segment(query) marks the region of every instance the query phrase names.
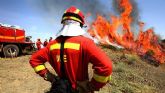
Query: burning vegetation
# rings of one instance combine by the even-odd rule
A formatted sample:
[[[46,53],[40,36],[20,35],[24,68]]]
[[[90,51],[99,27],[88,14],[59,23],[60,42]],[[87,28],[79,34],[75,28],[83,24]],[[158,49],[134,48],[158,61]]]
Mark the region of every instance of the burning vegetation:
[[[133,52],[137,53],[139,55],[151,60],[151,59],[158,63],[158,64],[165,63],[165,52],[163,51],[163,47],[159,44],[159,40],[157,35],[155,34],[153,29],[151,28],[145,31],[143,29],[144,24],[143,22],[139,22],[139,26],[138,24],[139,30],[138,34],[135,38],[135,34],[133,31],[132,23],[134,20],[133,16],[130,16],[133,14],[131,14],[134,10],[132,3],[128,0],[116,0],[116,2],[120,11],[120,16],[111,15],[110,17],[111,21],[108,21],[107,19],[100,15],[97,15],[97,17],[92,23],[88,31],[92,37],[96,38],[102,44],[108,45],[115,44],[116,44],[132,51]]]

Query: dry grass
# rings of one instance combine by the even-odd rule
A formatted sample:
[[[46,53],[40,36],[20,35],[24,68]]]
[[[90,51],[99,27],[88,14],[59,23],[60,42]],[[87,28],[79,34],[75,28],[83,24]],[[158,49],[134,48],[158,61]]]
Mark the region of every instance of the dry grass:
[[[123,55],[123,51],[116,51],[103,48],[103,49],[112,60],[113,62],[113,70],[112,79],[110,83],[110,86],[105,86],[110,88],[106,88],[111,90],[108,92],[105,90],[101,90],[99,93],[165,93],[165,89],[162,87],[165,87],[165,79],[162,78],[165,77],[164,68],[160,67],[154,67],[154,66],[149,64],[146,62],[142,61],[140,57],[135,54],[131,53],[127,52],[129,53]]]

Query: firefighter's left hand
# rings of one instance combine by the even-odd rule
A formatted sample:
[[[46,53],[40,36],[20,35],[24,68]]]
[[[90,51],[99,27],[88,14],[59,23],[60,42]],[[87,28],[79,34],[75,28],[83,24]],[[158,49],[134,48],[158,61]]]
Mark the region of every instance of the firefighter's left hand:
[[[53,74],[49,72],[48,72],[44,75],[44,79],[47,81],[51,82],[51,83],[56,81],[57,80],[57,76],[56,76]]]

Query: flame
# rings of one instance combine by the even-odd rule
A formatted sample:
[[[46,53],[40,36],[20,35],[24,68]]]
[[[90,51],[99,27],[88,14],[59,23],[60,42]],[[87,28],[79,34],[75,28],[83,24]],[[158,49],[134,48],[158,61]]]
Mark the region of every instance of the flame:
[[[111,20],[111,21],[106,20],[105,18],[98,14],[96,20],[93,21],[88,31],[92,37],[96,38],[103,44],[117,44],[122,46],[125,48],[133,51],[140,55],[144,55],[147,51],[151,50],[154,52],[153,57],[158,61],[161,63],[164,63],[165,61],[165,53],[163,53],[162,49],[158,42],[158,38],[154,33],[154,32],[152,28],[145,31],[143,31],[143,29],[144,23],[142,22],[139,23],[139,33],[136,39],[134,36],[134,34],[131,30],[131,25],[132,19],[130,15],[133,10],[131,3],[130,4],[129,0],[118,0],[119,6],[123,11],[120,15],[119,17],[112,15],[110,16]],[[121,29],[122,33],[117,32]]]

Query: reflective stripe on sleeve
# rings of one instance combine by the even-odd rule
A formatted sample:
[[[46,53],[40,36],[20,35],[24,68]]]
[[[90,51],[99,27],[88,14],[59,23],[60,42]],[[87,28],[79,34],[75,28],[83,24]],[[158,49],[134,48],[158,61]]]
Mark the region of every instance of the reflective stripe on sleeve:
[[[67,49],[72,49],[79,50],[80,48],[80,44],[76,43],[64,43],[64,49],[69,48]],[[59,43],[55,44],[54,44],[50,46],[50,50],[59,49],[60,49],[61,44]]]
[[[42,70],[46,69],[45,65],[39,65],[35,67],[34,68],[35,72],[38,72]]]
[[[107,81],[111,80],[111,75],[109,76],[101,76],[97,74],[94,73],[93,77],[97,82],[104,83],[109,82]]]

